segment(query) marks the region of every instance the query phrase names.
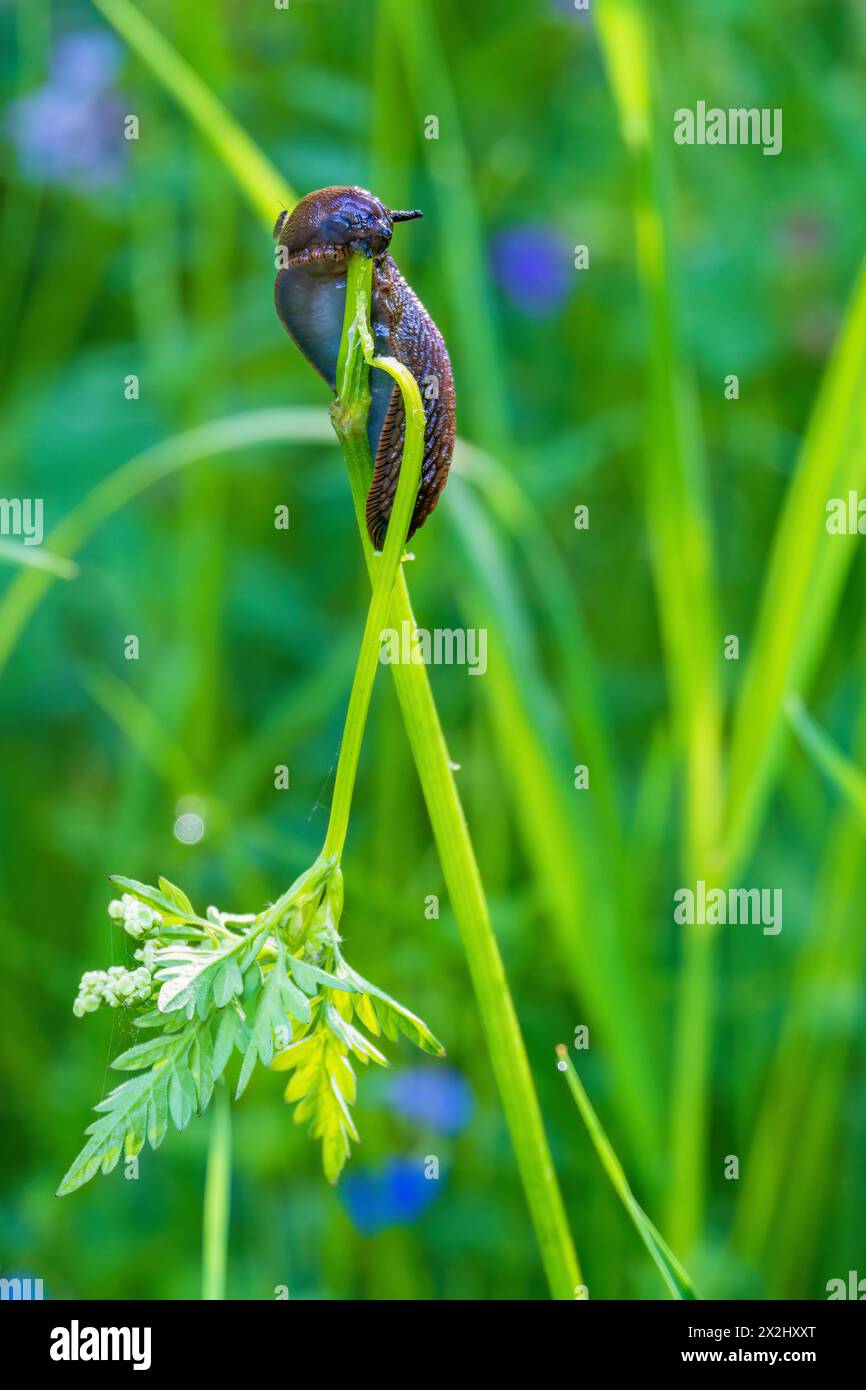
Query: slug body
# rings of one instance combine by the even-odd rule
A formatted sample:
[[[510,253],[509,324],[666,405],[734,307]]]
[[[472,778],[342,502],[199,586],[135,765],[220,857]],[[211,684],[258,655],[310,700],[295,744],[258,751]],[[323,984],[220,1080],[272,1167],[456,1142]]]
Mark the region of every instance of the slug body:
[[[419,385],[425,410],[424,450],[420,482],[408,536],[414,534],[434,508],[445,485],[453,453],[455,429],[455,400],[450,360],[440,332],[403,277],[388,250],[395,222],[410,220],[422,214],[391,212],[376,197],[361,188],[335,186],[309,193],[290,214],[281,214],[274,233],[285,254],[275,282],[275,304],[279,319],[309,362],[336,392],[336,368],[344,320],[348,259],[352,252],[360,252],[373,259],[371,325],[377,355],[390,355],[409,368]],[[406,418],[400,391],[387,372],[375,370],[370,377],[371,401],[367,432],[375,467],[366,504],[367,528],[375,549],[382,549],[401,467]]]

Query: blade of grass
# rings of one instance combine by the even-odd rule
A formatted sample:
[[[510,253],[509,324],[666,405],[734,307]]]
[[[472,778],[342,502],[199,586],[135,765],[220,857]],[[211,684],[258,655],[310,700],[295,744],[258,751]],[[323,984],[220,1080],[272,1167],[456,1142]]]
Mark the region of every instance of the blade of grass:
[[[296,200],[294,192],[281,174],[262,152],[188,63],[137,8],[127,0],[91,0],[95,6],[153,72],[160,84],[170,91],[231,171],[253,206],[270,227],[275,221],[279,203],[290,209]]]
[[[685,882],[717,881],[722,808],[722,704],[719,679],[720,646],[706,478],[694,386],[681,358],[670,257],[673,239],[667,152],[660,137],[651,31],[645,6],[633,0],[608,0],[597,15],[598,32],[624,139],[634,168],[634,212],[638,273],[649,323],[650,359],[646,487],[653,570],[679,749],[685,760],[685,817],[682,858]],[[708,1090],[713,1010],[714,934],[701,930],[686,935],[680,981],[673,1078],[670,1226],[677,1244],[690,1250],[702,1223],[709,1099]]]
[[[255,410],[214,421],[169,438],[139,454],[101,481],[51,532],[46,543],[59,559],[71,559],[104,521],[152,485],[183,468],[202,459],[258,445],[291,441],[318,444],[332,444],[332,436],[320,411],[302,408]],[[31,569],[16,576],[0,601],[0,672],[4,667],[31,614],[57,575],[53,572]]]
[[[830,836],[818,878],[811,926],[797,963],[779,1039],[770,1064],[746,1161],[733,1234],[733,1244],[754,1266],[768,1272],[769,1294],[779,1297],[814,1296],[814,1291],[802,1287],[821,1228],[821,1215],[834,1181],[840,1142],[845,1065],[858,1031],[857,1012],[866,957],[866,937],[861,914],[852,911],[852,904],[861,902],[866,889],[862,813],[845,808]],[[796,1154],[796,1162],[781,1163],[779,1154]]]
[[[775,534],[749,661],[736,711],[732,740],[726,852],[727,863],[733,868],[749,855],[781,764],[786,732],[784,696],[805,692],[825,647],[846,576],[859,544],[857,535],[829,535],[826,529],[826,504],[833,497],[845,498],[866,484],[866,264],[865,260],[805,432],[795,476],[789,489]]]
[[[811,717],[798,695],[789,695],[784,703],[785,712],[791,725],[805,750],[862,820],[866,829],[866,774],[849,759]]]
[[[819,1231],[838,1139],[846,1060],[851,1049],[866,950],[866,937],[861,914],[852,913],[851,905],[862,900],[864,880],[863,836],[866,831],[866,777],[811,718],[796,695],[785,701],[789,722],[819,770],[838,790],[844,803],[829,837],[817,884],[812,926],[799,953],[781,1031],[770,1068],[749,1151],[734,1227],[734,1243],[754,1263],[770,1267],[773,1291],[782,1296],[809,1296],[802,1283]],[[858,758],[866,757],[866,713],[862,711],[858,741]],[[778,1152],[797,1152],[797,1164],[779,1165]]]
[[[226,570],[231,549],[230,472],[206,463],[202,468],[185,471],[180,482],[181,503],[178,521],[176,627],[178,648],[183,654],[184,679],[179,692],[176,729],[200,766],[208,770],[220,761],[222,750],[218,727],[222,664],[228,658],[223,648]],[[226,195],[224,167],[216,152],[201,142],[194,131],[183,128],[184,139],[191,145],[189,205],[195,210],[190,229],[192,239],[186,328],[191,344],[200,343],[206,369],[190,371],[182,381],[179,401],[181,422],[191,424],[215,416],[232,391],[227,366],[230,356],[237,198]],[[180,0],[175,23],[179,43],[195,57],[196,71],[211,90],[225,80],[231,66],[222,6],[200,4],[199,0]],[[175,238],[170,238],[169,250],[177,249]]]
[[[148,703],[108,669],[88,668],[81,672],[82,685],[94,701],[120,731],[145,762],[170,788],[176,799],[201,783],[201,777],[186,748],[170,737]]]
[[[78,565],[64,556],[57,555],[46,549],[4,539],[0,539],[0,561],[15,566],[23,566],[46,572],[54,576],[68,581],[77,578],[79,573]]]
[[[588,1008],[592,1025],[598,1025],[615,1079],[615,1092],[635,1158],[645,1171],[660,1148],[660,1102],[649,1029],[617,919],[621,873],[617,871],[616,849],[573,787],[574,753],[556,700],[541,675],[522,596],[496,534],[475,496],[455,477],[448,506],[467,568],[465,588],[468,619],[488,630],[488,669],[481,686],[512,793],[516,819],[566,975],[581,1008]]]
[[[0,301],[4,306],[4,323],[6,327],[0,347],[0,376],[5,375],[8,361],[13,360],[15,351],[15,333],[21,304],[29,283],[33,255],[37,248],[36,234],[43,195],[42,187],[26,183],[18,183],[14,196],[7,192],[0,217]],[[47,0],[17,0],[15,7],[15,29],[17,52],[18,91],[22,94],[34,88],[48,70],[51,47],[51,15]]]
[[[458,440],[455,456],[456,480],[464,478],[479,491],[505,534],[514,538],[541,601],[546,623],[555,643],[561,687],[561,704],[582,754],[581,760],[592,768],[593,797],[604,820],[606,837],[612,845],[620,844],[623,835],[608,731],[605,725],[600,679],[595,658],[572,580],[538,510],[499,458]],[[442,500],[447,515],[458,509],[447,491]]]
[[[593,1108],[564,1044],[559,1044],[556,1049],[558,1069],[565,1074],[567,1083],[600,1160],[614,1188],[660,1274],[672,1298],[679,1300],[692,1300],[698,1297],[691,1280],[684,1268],[634,1197],[624,1170]]]
[[[506,360],[499,346],[490,302],[487,258],[466,144],[462,136],[459,108],[439,34],[435,9],[424,0],[407,5],[404,0],[381,0],[383,25],[386,18],[402,55],[416,127],[421,133],[429,112],[436,112],[440,132],[438,140],[420,139],[420,147],[433,187],[441,227],[460,227],[460,236],[441,236],[437,244],[451,301],[451,322],[461,376],[465,386],[460,409],[473,435],[498,452],[508,440],[508,412],[502,363]]]

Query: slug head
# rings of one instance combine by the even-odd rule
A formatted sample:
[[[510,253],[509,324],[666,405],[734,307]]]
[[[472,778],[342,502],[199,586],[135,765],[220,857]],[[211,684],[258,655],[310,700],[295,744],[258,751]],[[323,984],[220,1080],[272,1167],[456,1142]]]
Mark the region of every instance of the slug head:
[[[395,222],[412,220],[422,215],[420,211],[392,212],[377,198],[366,190],[351,186],[334,186],[312,192],[301,199],[291,213],[281,212],[273,233],[280,245],[286,248],[289,264],[318,263],[325,269],[338,269],[353,251],[376,259],[388,250]]]

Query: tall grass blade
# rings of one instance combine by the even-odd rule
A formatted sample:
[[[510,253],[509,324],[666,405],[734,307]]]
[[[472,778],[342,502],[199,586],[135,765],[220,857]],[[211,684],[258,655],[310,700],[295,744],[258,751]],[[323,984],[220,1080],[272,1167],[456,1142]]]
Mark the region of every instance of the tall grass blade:
[[[678,1300],[693,1300],[699,1297],[687,1272],[634,1197],[624,1170],[593,1108],[564,1044],[559,1044],[556,1049],[559,1069],[565,1073],[567,1083],[604,1169],[672,1297]]]
[[[719,678],[721,656],[707,487],[695,390],[682,360],[670,260],[673,240],[667,159],[657,116],[651,34],[645,6],[637,0],[608,0],[597,15],[598,32],[625,143],[633,162],[636,254],[650,337],[648,430],[646,448],[647,512],[658,608],[674,715],[677,750],[685,763],[685,818],[683,840],[683,872],[687,883],[704,877],[716,881],[723,800],[722,755],[722,705]],[[672,1106],[672,1159],[670,1223],[678,1244],[688,1250],[695,1239],[702,1219],[712,1017],[713,939],[707,932],[692,932],[685,938],[676,1033]]]
[[[289,209],[297,199],[294,192],[282,175],[260,150],[194,70],[130,0],[93,0],[94,4],[184,109],[233,174],[251,202],[266,222],[273,226],[280,204]]]
[[[259,445],[291,441],[330,445],[333,441],[326,417],[318,410],[299,408],[255,410],[214,421],[169,438],[135,456],[102,481],[63,519],[48,537],[48,546],[56,556],[69,561],[105,521],[144,490],[188,465],[207,458]],[[57,574],[53,571],[31,569],[18,575],[0,599],[0,672],[4,667],[26,623]]]
[[[822,656],[844,583],[859,542],[858,536],[827,533],[827,502],[861,489],[866,481],[866,267],[864,263],[806,430],[796,471],[776,530],[749,660],[737,709],[732,741],[726,858],[731,867],[743,861],[751,850],[782,759],[786,726],[784,702],[786,694],[803,694]]]
[[[10,540],[0,539],[0,562],[46,572],[52,576],[66,580],[76,579],[80,571],[77,564],[65,557],[57,555],[41,547],[33,547]]]
[[[450,483],[449,513],[459,539],[467,573],[468,619],[488,630],[488,671],[482,684],[496,738],[512,790],[517,825],[552,928],[552,935],[569,984],[601,1033],[614,1078],[621,1115],[637,1161],[646,1163],[660,1145],[660,1099],[649,1029],[633,969],[623,949],[623,935],[618,918],[620,874],[615,845],[606,840],[589,809],[582,809],[573,781],[574,754],[559,706],[540,673],[529,619],[505,553],[478,500],[458,477]]]
[[[805,750],[819,768],[861,819],[866,829],[866,775],[849,759],[811,717],[799,696],[791,695],[785,700],[785,711],[792,727]]]
[[[423,0],[407,5],[404,0],[381,0],[407,72],[409,99],[414,103],[414,119],[421,132],[429,111],[436,111],[441,127],[440,140],[420,139],[421,154],[426,160],[436,199],[439,224],[444,228],[460,228],[460,235],[444,235],[439,241],[444,277],[449,290],[456,354],[464,387],[460,414],[469,422],[470,433],[497,450],[506,444],[508,413],[502,367],[504,356],[498,344],[490,300],[486,250],[466,144],[462,136],[459,107],[440,38],[435,7]]]

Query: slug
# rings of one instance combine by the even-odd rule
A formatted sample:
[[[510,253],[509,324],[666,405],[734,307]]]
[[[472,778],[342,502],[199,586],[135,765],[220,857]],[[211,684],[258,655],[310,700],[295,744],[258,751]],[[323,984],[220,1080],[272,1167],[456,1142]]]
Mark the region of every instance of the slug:
[[[353,250],[373,259],[371,325],[377,355],[391,355],[409,368],[419,385],[425,410],[424,449],[419,488],[407,539],[417,531],[435,507],[446,482],[453,453],[455,432],[455,397],[450,359],[440,332],[400,272],[389,251],[394,224],[421,217],[421,211],[391,211],[371,193],[358,187],[334,186],[312,192],[278,219],[273,235],[285,250],[285,262],[276,275],[275,302],[278,318],[312,366],[336,392],[336,370],[345,309],[348,259]],[[366,505],[367,529],[375,550],[382,549],[401,467],[406,415],[400,390],[386,372],[373,371],[370,379],[371,401],[367,429],[374,469]]]

